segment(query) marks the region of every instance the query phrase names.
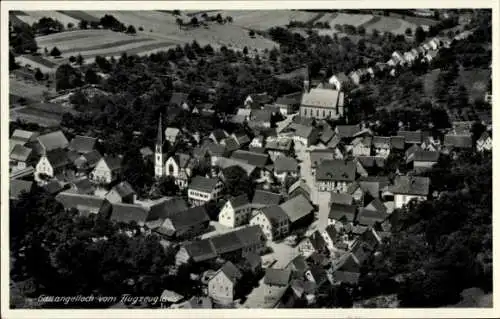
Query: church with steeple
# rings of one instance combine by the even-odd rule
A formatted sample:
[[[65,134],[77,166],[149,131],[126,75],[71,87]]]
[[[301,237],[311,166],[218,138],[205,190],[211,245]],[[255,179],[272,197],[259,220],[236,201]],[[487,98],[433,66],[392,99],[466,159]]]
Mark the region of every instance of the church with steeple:
[[[163,135],[162,127],[161,114],[160,116],[158,126],[158,130],[156,143],[155,148],[155,177],[158,179],[164,176],[165,176],[165,166],[164,168],[166,154],[163,151],[164,146]]]

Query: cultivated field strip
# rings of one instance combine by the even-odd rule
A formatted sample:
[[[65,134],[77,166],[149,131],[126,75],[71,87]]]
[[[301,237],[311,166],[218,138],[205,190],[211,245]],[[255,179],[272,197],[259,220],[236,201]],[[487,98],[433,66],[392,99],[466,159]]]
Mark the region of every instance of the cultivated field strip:
[[[80,20],[85,20],[89,22],[99,22],[100,19],[83,11],[57,11],[68,16],[75,19]]]
[[[24,11],[26,14],[33,18],[37,21],[42,18],[45,17],[49,17],[57,20],[62,23],[65,27],[69,24],[67,23],[72,23],[76,26],[78,25],[79,21],[78,19],[75,19],[71,17],[56,11]],[[24,17],[20,17],[21,19]]]
[[[237,10],[233,11],[227,10],[229,11],[223,11],[211,12],[210,15],[215,15],[219,12],[223,17],[230,16],[233,18],[233,24],[246,28],[263,31],[276,26],[284,26],[288,25],[290,21],[298,21],[307,22],[319,15],[317,13],[301,11],[283,10],[273,10],[267,11],[255,10],[241,11]]]

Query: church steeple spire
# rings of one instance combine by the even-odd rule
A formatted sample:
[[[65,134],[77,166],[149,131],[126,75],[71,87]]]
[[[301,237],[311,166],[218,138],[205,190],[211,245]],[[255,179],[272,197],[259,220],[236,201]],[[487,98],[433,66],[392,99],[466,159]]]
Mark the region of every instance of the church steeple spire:
[[[163,139],[162,120],[161,122],[162,115],[160,115],[159,119],[158,128],[157,139],[155,149],[155,177],[157,178],[161,178],[164,174],[164,161],[163,156],[164,158],[163,149]]]

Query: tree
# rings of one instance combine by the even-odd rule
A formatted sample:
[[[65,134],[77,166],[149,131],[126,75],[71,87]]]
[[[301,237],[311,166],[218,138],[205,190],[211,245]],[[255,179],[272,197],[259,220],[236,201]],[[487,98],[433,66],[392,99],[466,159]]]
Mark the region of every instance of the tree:
[[[141,26],[139,26],[138,30],[140,31],[144,31],[144,28]]]
[[[220,24],[224,23],[223,22],[223,19],[220,13],[218,13],[216,17],[216,21]]]
[[[136,34],[136,30],[134,26],[133,25],[129,25],[126,32],[128,34]]]
[[[232,166],[223,170],[225,181],[225,185],[227,193],[232,196],[237,196],[243,194],[247,195],[250,199],[253,194],[254,186],[253,181],[249,178],[245,170],[238,166]]]
[[[74,56],[70,56],[69,59],[69,60],[71,63],[75,63],[76,62],[76,58]]]
[[[64,28],[63,24],[57,20],[48,17],[44,17],[39,20],[39,21],[34,23],[33,28],[36,32],[41,34],[46,35],[53,33],[61,32],[65,29]]]
[[[232,23],[233,22],[233,18],[231,16],[227,16],[226,18],[229,23]]]
[[[158,186],[159,190],[163,196],[174,196],[178,193],[179,189],[177,185],[175,183],[175,179],[171,176],[165,176],[159,179]]]
[[[84,30],[88,28],[89,24],[90,23],[86,20],[80,20],[78,25],[79,29],[80,29]]]
[[[249,36],[251,37],[255,37],[255,32],[252,30],[249,31]]]
[[[174,16],[179,16],[181,14],[180,10],[173,10],[172,13]]]
[[[74,25],[74,23],[70,22],[67,24],[67,28],[69,29],[73,29]]]
[[[11,50],[10,52],[9,50],[9,70],[11,71],[17,69],[19,67],[15,59],[15,57]]]
[[[27,52],[35,53],[38,49],[37,43],[36,43],[34,30],[30,26],[26,24],[21,24],[13,27],[13,32],[9,33],[9,44],[14,48],[14,52],[19,54],[23,54]]]
[[[39,68],[36,68],[35,75],[35,79],[38,81],[42,81],[44,79],[44,75]]]
[[[107,72],[111,71],[111,64],[105,57],[97,56],[95,58],[95,61],[98,66],[102,71],[107,73]]]
[[[416,28],[415,33],[415,41],[417,44],[421,43],[425,40],[426,36],[426,34],[422,27],[420,26]]]
[[[176,24],[180,27],[178,28],[181,29],[183,25],[183,20],[181,18],[177,18],[176,20]]]
[[[60,57],[61,55],[61,53],[57,47],[55,47],[50,51],[50,55],[54,57]]]
[[[64,90],[73,88],[81,86],[83,83],[80,72],[72,67],[68,64],[63,64],[57,68],[55,76],[56,76],[56,90]]]
[[[99,84],[100,80],[100,78],[95,71],[91,68],[90,68],[86,71],[85,76],[85,82],[89,84]]]
[[[243,54],[246,55],[248,54],[248,48],[245,46],[243,49]]]
[[[196,26],[198,26],[198,18],[197,20],[196,16],[193,16],[190,21],[191,25]]]
[[[411,36],[413,33],[411,28],[407,28],[405,31],[405,33],[407,36]]]
[[[83,65],[84,60],[82,56],[80,55],[82,54],[78,54],[78,56],[76,58],[76,63],[81,66],[82,65]]]

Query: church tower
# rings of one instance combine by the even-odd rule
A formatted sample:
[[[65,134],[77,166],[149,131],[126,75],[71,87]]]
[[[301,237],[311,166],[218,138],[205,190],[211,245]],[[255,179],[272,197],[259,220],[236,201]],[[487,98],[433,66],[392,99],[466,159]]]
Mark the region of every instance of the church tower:
[[[160,178],[165,175],[164,174],[163,141],[163,135],[162,128],[161,115],[160,115],[158,127],[158,132],[157,139],[155,147],[155,176],[156,178]]]
[[[310,71],[309,66],[305,66],[306,69],[304,73],[303,86],[304,93],[308,93],[310,90]]]

